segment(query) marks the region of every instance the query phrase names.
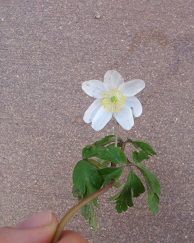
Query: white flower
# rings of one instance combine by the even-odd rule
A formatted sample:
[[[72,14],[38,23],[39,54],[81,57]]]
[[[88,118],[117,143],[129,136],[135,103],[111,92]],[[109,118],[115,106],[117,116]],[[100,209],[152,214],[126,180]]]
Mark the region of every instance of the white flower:
[[[138,93],[145,87],[145,81],[137,79],[125,83],[123,78],[116,70],[110,70],[106,72],[104,78],[104,82],[97,80],[91,80],[87,81],[82,84],[82,88],[85,93],[90,96],[96,98],[96,99],[90,106],[86,111],[83,118],[86,123],[92,123],[92,128],[97,131],[101,130],[110,120],[113,116],[121,126],[126,130],[130,130],[134,124],[134,117],[139,117],[142,112],[142,106],[139,100],[134,96]]]

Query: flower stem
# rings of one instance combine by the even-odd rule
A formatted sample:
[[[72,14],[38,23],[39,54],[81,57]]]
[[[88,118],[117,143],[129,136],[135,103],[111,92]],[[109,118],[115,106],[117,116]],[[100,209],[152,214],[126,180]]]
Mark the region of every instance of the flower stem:
[[[117,121],[115,120],[114,132],[115,138],[115,147],[117,147],[118,143],[119,129],[119,125]]]
[[[56,231],[51,243],[55,243],[59,240],[62,233],[64,229],[64,228],[69,220],[73,217],[75,213],[88,203],[90,202],[97,197],[103,194],[107,191],[114,185],[115,181],[116,180],[111,180],[108,184],[92,194],[78,203],[78,204],[71,208],[68,212],[63,218],[59,224]]]

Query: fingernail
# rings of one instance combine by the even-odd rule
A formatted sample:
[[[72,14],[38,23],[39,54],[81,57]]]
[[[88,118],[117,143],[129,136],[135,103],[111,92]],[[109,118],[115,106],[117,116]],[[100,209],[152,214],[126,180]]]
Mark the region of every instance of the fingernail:
[[[50,211],[46,212],[42,212],[34,215],[18,224],[16,227],[17,228],[23,229],[28,228],[34,228],[39,227],[46,226],[52,223],[57,223],[57,219],[55,215]]]

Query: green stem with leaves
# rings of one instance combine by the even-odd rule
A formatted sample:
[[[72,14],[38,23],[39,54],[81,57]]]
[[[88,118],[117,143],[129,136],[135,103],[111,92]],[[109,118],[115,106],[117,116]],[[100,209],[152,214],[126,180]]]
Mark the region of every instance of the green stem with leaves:
[[[116,180],[111,180],[110,182],[99,190],[95,192],[86,198],[81,201],[76,205],[69,210],[69,211],[63,218],[59,224],[55,233],[54,238],[53,238],[51,243],[55,243],[59,240],[62,233],[64,229],[64,228],[68,222],[75,214],[78,211],[84,206],[88,203],[90,202],[97,197],[103,194],[107,191],[114,185],[115,181]]]
[[[115,181],[113,178],[109,183],[100,189],[90,195],[82,200],[76,205],[70,209],[67,213],[62,219],[58,225],[57,229],[51,243],[55,243],[59,240],[64,229],[64,228],[70,219],[84,206],[93,200],[106,192],[111,188],[112,188],[115,182]],[[117,146],[119,133],[119,129],[118,122],[115,126],[115,146]],[[121,144],[121,149],[124,151],[126,143],[121,140],[122,146]],[[113,163],[111,163],[111,167],[115,167],[117,166]]]
[[[97,197],[103,194],[107,191],[114,185],[115,181],[116,180],[111,180],[108,184],[103,187],[89,196],[82,200],[76,205],[69,210],[69,211],[63,218],[58,225],[57,229],[51,243],[55,243],[59,240],[64,229],[64,228],[68,222],[75,214],[78,211],[84,206],[88,203],[95,199]],[[117,121],[114,128],[115,138],[115,145],[117,148],[118,141],[118,137],[119,127]],[[116,165],[111,163],[111,166],[114,167]]]

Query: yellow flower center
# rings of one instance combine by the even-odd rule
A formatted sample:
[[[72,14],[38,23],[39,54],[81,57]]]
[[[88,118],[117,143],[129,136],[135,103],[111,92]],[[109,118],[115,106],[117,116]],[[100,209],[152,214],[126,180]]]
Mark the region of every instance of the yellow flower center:
[[[104,106],[104,108],[113,113],[117,112],[123,108],[125,104],[126,97],[121,91],[116,89],[113,89],[109,91],[104,93],[103,95],[104,99],[101,100],[101,102]]]

